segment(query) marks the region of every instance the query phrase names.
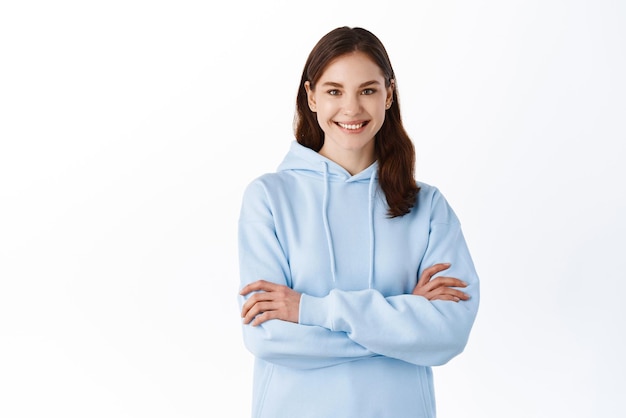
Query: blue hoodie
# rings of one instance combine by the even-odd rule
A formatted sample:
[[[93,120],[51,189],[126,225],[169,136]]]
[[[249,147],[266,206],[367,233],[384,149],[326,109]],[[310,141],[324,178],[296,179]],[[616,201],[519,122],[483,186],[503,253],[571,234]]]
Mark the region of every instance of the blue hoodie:
[[[377,182],[377,163],[353,176],[339,165],[294,141],[278,172],[263,175],[249,184],[244,194],[239,221],[239,250],[241,287],[260,279],[286,285],[301,293],[299,323],[270,320],[258,326],[243,325],[244,346],[255,356],[252,416],[256,418],[374,418],[435,417],[435,406],[431,366],[443,365],[464,350],[479,306],[479,281],[456,215],[437,188],[421,183],[415,208],[402,217],[388,218],[386,200]],[[468,302],[434,301],[411,294],[423,270],[441,262],[451,262],[451,267],[440,274],[467,281]],[[239,297],[240,307],[247,298]]]

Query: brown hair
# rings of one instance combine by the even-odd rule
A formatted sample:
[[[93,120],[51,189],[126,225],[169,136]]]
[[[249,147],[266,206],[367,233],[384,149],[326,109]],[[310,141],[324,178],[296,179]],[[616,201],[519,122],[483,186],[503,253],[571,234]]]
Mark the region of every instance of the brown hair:
[[[396,85],[394,72],[387,53],[381,41],[372,33],[362,28],[338,27],[321,38],[311,51],[304,68],[296,100],[295,133],[296,139],[300,144],[318,152],[324,144],[324,135],[315,115],[308,106],[305,82],[309,80],[312,91],[326,68],[331,61],[342,55],[357,51],[367,54],[380,68],[384,74],[386,86]],[[402,124],[397,89],[393,87],[393,104],[386,112],[384,123],[375,137],[375,150],[378,163],[378,180],[387,201],[389,217],[403,216],[409,212],[416,202],[416,197],[419,190],[414,177],[415,165],[415,152],[413,144]]]

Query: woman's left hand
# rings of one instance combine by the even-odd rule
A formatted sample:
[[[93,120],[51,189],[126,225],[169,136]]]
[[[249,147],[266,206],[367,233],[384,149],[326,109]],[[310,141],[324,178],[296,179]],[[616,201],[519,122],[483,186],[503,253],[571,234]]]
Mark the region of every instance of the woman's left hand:
[[[299,319],[299,307],[301,294],[285,285],[281,285],[263,280],[259,280],[247,285],[240,291],[240,295],[244,296],[252,292],[258,292],[253,295],[244,303],[241,314],[244,324],[249,324],[256,326],[271,319],[278,319],[290,322],[298,323]]]

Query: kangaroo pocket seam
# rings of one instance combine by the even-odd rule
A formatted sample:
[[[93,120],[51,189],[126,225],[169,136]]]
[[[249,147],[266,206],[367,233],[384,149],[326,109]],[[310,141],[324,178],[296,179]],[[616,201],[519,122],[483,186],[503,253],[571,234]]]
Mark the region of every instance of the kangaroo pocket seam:
[[[432,380],[429,371],[426,367],[421,366],[417,368],[418,375],[421,385],[421,390],[420,390],[423,400],[422,404],[424,409],[424,413],[426,417],[434,417],[433,398],[433,393],[431,389]]]
[[[274,371],[274,365],[270,365],[268,369],[268,374],[266,378],[262,393],[258,401],[259,403],[257,410],[257,418],[263,416],[263,411],[265,404],[267,393],[269,389],[273,375]]]

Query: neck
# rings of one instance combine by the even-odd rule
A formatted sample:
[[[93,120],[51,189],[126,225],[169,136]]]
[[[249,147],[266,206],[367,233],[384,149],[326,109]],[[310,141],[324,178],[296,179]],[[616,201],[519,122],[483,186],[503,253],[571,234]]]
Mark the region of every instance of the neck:
[[[320,149],[319,154],[338,164],[352,175],[355,175],[372,165],[376,159],[374,150],[372,145],[371,150],[331,150],[325,145]]]

